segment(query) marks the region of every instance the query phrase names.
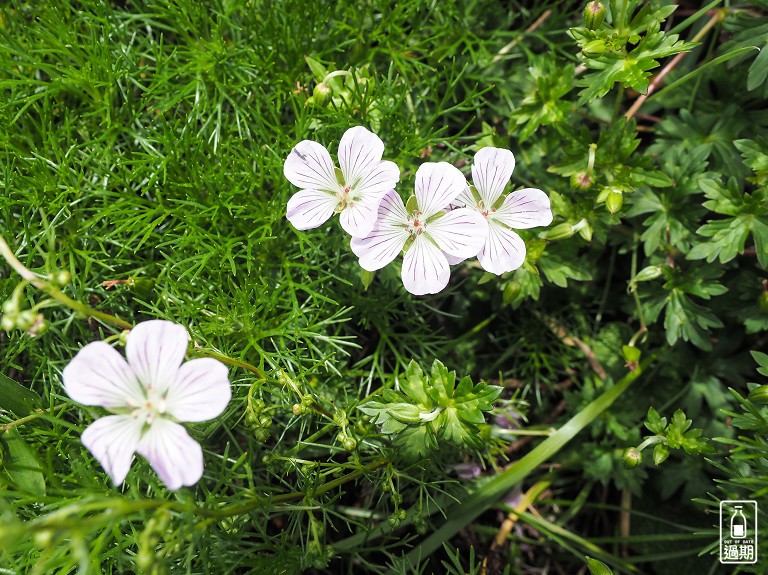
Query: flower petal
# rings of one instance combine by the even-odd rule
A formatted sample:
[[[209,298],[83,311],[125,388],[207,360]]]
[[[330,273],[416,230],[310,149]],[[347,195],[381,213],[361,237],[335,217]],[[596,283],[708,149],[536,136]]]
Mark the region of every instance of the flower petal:
[[[175,491],[183,485],[190,486],[195,484],[202,476],[204,467],[202,450],[200,446],[187,432],[183,426],[164,418],[159,418],[153,422],[142,438],[136,451],[146,458],[168,489]]]
[[[318,227],[324,223],[333,215],[334,211],[340,202],[339,198],[326,192],[312,189],[308,189],[299,191],[291,197],[287,205],[287,211],[286,215],[288,219],[295,228],[299,230],[306,230]]]
[[[490,208],[499,198],[510,179],[515,166],[515,159],[513,153],[509,150],[492,147],[484,147],[475,154],[472,167],[472,176],[473,182],[486,207]]]
[[[364,198],[370,195],[380,195],[394,187],[400,178],[400,171],[398,167],[394,162],[388,161],[381,161],[361,178],[354,186],[352,193],[354,198]]]
[[[139,404],[143,397],[142,388],[134,372],[119,352],[106,343],[100,341],[90,343],[81,349],[68,365],[64,369],[62,375],[63,383],[66,393],[74,400],[84,405],[116,408]]]
[[[450,270],[446,259],[442,252],[423,235],[418,235],[405,254],[402,267],[402,278],[405,289],[415,295],[421,295],[438,293],[447,285],[450,275]]]
[[[231,398],[231,389],[228,377],[228,368],[221,362],[211,358],[197,358],[184,363],[179,369],[176,377],[170,385],[166,398],[166,411],[176,420],[186,422],[194,422],[205,421],[216,417],[223,412]]]
[[[421,165],[417,171],[415,178],[415,193],[419,208],[425,219],[448,207],[466,188],[466,180],[462,173],[452,165],[446,162],[432,163],[428,162]]]
[[[340,214],[340,221],[343,229],[353,237],[364,237],[371,233],[376,223],[377,217],[377,212],[383,196],[381,193],[377,195],[368,196],[363,200],[351,203],[344,208]]]
[[[491,219],[489,223],[489,232],[487,240],[477,257],[481,265],[486,271],[499,275],[517,269],[523,264],[526,254],[525,244],[518,234]]]
[[[359,266],[368,271],[374,271],[382,268],[394,260],[403,248],[409,236],[405,226],[408,218],[402,200],[394,190],[390,190],[385,195],[378,208],[378,218],[375,226],[369,235],[363,238],[352,238],[350,245],[351,249],[359,259]]]
[[[436,220],[427,224],[426,233],[437,245],[442,251],[457,257],[468,258],[476,255],[484,245],[488,232],[488,225],[485,218],[478,212],[468,208],[457,208],[441,216]]]
[[[509,194],[503,204],[495,214],[496,218],[512,228],[517,229],[525,229],[533,227],[549,225],[552,221],[553,217],[550,206],[550,200],[542,190],[530,188],[525,188]]]
[[[318,143],[310,140],[304,140],[294,147],[284,163],[284,175],[292,184],[300,188],[324,191],[334,193],[341,189],[336,177],[335,167],[327,149]]]
[[[120,485],[124,480],[130,468],[133,455],[137,449],[140,439],[143,423],[129,415],[111,415],[96,420],[84,430],[81,440],[84,445],[100,463],[112,479],[115,485]]]
[[[457,265],[465,261],[469,257],[458,257],[450,254],[446,252],[442,252],[448,262],[449,266]]]
[[[138,324],[130,332],[127,338],[126,351],[128,362],[141,383],[145,388],[152,387],[159,392],[166,390],[174,380],[186,352],[189,340],[188,332],[183,326],[169,321],[161,320],[150,320]]]
[[[375,134],[360,125],[349,129],[343,135],[339,144],[338,157],[340,166],[346,185],[354,186],[371,172],[381,161],[384,150],[384,145],[381,139]]]

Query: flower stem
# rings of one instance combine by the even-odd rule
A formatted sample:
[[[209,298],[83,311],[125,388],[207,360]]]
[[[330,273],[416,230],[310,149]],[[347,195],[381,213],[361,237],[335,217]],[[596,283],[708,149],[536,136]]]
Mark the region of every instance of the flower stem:
[[[678,64],[686,54],[688,52],[680,52],[669,62],[653,80],[648,87],[647,92],[639,96],[625,115],[625,119],[628,120],[632,118],[643,104],[651,95],[661,83],[665,76],[671,72]],[[711,28],[722,20],[726,14],[724,10],[717,10],[711,18],[693,38],[691,42],[698,42],[708,33]]]
[[[0,435],[1,435],[13,428],[17,426],[22,425],[28,422],[41,417],[47,413],[47,410],[40,409],[28,415],[8,423],[0,427]],[[56,411],[64,408],[71,404],[66,403],[62,403],[52,407],[50,411]]]
[[[22,278],[54,299],[75,311],[96,319],[123,329],[132,329],[132,324],[114,316],[94,309],[65,295],[62,291],[27,268],[20,261],[15,255],[4,238],[0,235],[0,254],[9,264]]]

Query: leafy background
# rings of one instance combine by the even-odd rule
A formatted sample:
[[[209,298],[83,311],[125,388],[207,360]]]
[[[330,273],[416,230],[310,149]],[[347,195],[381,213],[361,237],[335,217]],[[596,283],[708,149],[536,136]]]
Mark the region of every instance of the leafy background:
[[[46,3],[12,0],[0,6],[0,230],[19,260],[53,284],[68,271],[67,296],[130,323],[159,316],[186,325],[199,347],[253,367],[231,367],[234,396],[225,415],[192,430],[206,450],[206,474],[196,488],[169,494],[143,460],[136,460],[124,486],[116,490],[78,439],[99,410],[79,408],[62,393],[60,371],[84,343],[119,334],[122,328],[56,304],[27,284],[17,290],[23,308],[42,311],[51,328],[37,338],[13,328],[2,335],[0,521],[0,567],[14,573],[355,573],[579,571],[589,554],[620,573],[717,572],[717,498],[765,497],[765,412],[755,362],[763,369],[768,323],[768,145],[766,141],[768,6],[765,2],[607,2],[605,21],[589,30],[577,2],[507,3],[479,1],[328,3],[165,0],[110,2],[62,0]],[[377,274],[368,287],[338,225],[298,233],[284,220],[285,204],[294,190],[282,175],[283,160],[296,142],[310,138],[334,149],[345,129],[362,124],[378,133],[401,170],[403,196],[423,161],[449,161],[466,172],[474,151],[488,145],[510,148],[518,161],[511,185],[542,188],[551,198],[555,220],[549,229],[523,231],[529,254],[523,268],[497,279],[471,264],[454,269],[449,289],[433,297],[415,298],[403,291],[395,265]],[[461,384],[496,400],[454,425],[383,427],[383,416],[404,400],[394,388],[422,368],[413,388],[433,389],[435,359]],[[20,277],[3,265],[0,282],[4,298],[12,301]],[[657,436],[639,465],[629,468],[623,454]],[[763,573],[768,548],[761,547],[762,562],[743,571]],[[578,416],[580,435],[562,424]],[[688,424],[702,433],[683,443]],[[429,457],[409,459],[404,444]],[[669,457],[655,466],[655,452]]]

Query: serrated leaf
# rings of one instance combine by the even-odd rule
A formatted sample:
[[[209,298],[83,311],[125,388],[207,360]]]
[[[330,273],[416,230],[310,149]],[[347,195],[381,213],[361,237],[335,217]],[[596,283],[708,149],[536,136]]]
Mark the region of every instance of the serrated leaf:
[[[23,417],[29,414],[36,409],[40,408],[42,404],[42,399],[33,391],[0,373],[0,408],[8,411],[19,417]]]
[[[13,485],[20,491],[39,497],[45,497],[46,487],[42,468],[35,452],[14,427],[2,435],[2,442],[6,453],[4,461],[4,468]]]
[[[400,381],[400,388],[406,395],[417,403],[429,408],[433,405],[429,397],[426,390],[426,384],[424,380],[424,375],[419,365],[412,359],[405,371],[405,379]]]
[[[667,424],[666,418],[662,418],[656,410],[651,406],[648,411],[645,424],[644,424],[647,429],[656,435],[665,435]]]
[[[431,373],[428,390],[428,394],[435,402],[439,407],[447,407],[450,403],[453,396],[455,379],[456,375],[455,372],[449,372],[445,365],[436,359],[432,364]]]
[[[768,377],[768,354],[762,352],[756,351],[749,351],[755,361],[760,367],[757,368],[757,371],[764,376]]]

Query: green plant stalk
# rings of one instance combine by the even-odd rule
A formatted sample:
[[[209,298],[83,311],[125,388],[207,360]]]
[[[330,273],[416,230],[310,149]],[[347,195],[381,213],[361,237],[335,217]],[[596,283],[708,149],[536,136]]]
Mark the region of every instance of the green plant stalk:
[[[133,325],[121,319],[106,313],[95,310],[84,304],[69,297],[56,287],[41,278],[23,265],[18,259],[5,240],[4,237],[0,236],[0,254],[19,275],[25,280],[51,297],[75,311],[94,318],[123,329],[131,329]]]
[[[612,404],[642,373],[654,357],[649,357],[634,371],[628,374],[613,387],[593,401],[534,449],[510,467],[484,485],[465,500],[448,511],[446,522],[406,556],[406,560],[413,564],[429,555],[495,503],[513,487],[527,477],[534,469],[554,456],[557,452]]]

